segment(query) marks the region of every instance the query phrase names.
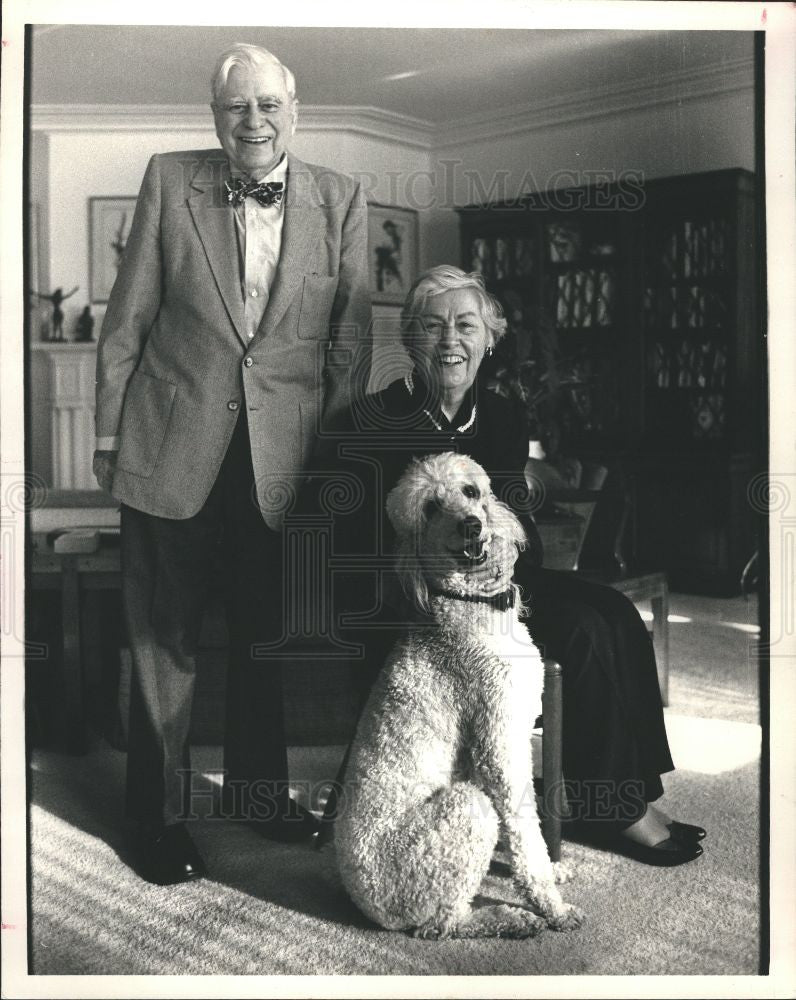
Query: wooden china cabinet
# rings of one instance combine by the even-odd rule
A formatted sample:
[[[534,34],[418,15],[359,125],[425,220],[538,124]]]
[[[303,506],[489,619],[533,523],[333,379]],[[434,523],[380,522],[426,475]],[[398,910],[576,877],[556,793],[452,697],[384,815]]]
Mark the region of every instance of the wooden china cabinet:
[[[501,300],[510,324],[501,360],[525,364],[525,370],[559,380],[557,412],[561,453],[606,463],[628,486],[632,503],[624,541],[625,556],[633,569],[665,569],[674,588],[720,593],[737,592],[741,570],[756,546],[754,513],[747,501],[748,483],[758,469],[759,392],[762,349],[756,301],[754,230],[755,177],[747,171],[735,169],[644,182],[630,175],[615,183],[532,194],[513,202],[460,208],[463,267],[483,272],[488,288]]]

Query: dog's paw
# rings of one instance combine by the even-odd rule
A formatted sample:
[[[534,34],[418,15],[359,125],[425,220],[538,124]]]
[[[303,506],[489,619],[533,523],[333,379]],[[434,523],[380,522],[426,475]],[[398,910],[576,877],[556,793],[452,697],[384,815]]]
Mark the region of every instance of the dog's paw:
[[[563,862],[555,862],[552,864],[554,876],[554,880],[556,884],[564,884],[573,880],[574,880],[574,871],[570,866]]]
[[[545,920],[539,916],[527,910],[515,910],[512,914],[511,919],[498,931],[497,936],[502,938],[519,939],[526,939],[534,937],[543,931],[547,926]]]
[[[421,924],[412,930],[412,937],[420,938],[425,941],[443,941],[447,938],[458,937],[458,926],[457,921],[452,918],[443,918],[435,917],[434,920],[428,920],[425,924]]]
[[[435,920],[414,928],[413,935],[418,938],[437,940],[448,938],[471,939],[485,938],[524,939],[534,937],[545,929],[547,925],[546,919],[522,907],[504,904],[495,904],[474,909],[455,922],[448,923]]]
[[[563,931],[574,930],[581,926],[586,918],[585,913],[577,907],[571,904],[564,904],[556,908],[555,912],[547,917],[547,925],[551,930],[558,931]]]
[[[429,923],[414,928],[411,932],[413,937],[426,940],[437,940],[448,936],[445,930],[438,924],[434,923]]]
[[[411,932],[413,936],[420,939],[433,940],[437,940],[446,939],[456,935],[457,921],[452,914],[448,913],[438,915],[422,924],[415,927]]]

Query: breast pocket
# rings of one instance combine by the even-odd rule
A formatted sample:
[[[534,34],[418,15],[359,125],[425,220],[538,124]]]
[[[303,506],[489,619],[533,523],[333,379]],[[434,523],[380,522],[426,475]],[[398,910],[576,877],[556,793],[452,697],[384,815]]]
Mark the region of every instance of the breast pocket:
[[[338,276],[316,275],[306,275],[303,282],[298,331],[299,339],[324,339],[328,337],[331,314],[338,283]]]
[[[128,386],[123,409],[120,433],[120,448],[118,463],[120,469],[138,476],[147,477],[152,474],[162,447],[177,388],[173,383],[140,371],[135,371]]]

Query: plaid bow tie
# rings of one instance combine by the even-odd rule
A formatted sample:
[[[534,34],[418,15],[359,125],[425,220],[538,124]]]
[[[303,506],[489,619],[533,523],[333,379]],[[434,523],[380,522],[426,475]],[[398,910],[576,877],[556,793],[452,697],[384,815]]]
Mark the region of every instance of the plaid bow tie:
[[[236,206],[244,202],[245,198],[251,196],[255,198],[260,205],[265,207],[280,203],[282,199],[284,184],[280,182],[259,182],[253,181],[247,182],[239,178],[234,178],[230,181],[225,181],[227,202],[231,205]]]

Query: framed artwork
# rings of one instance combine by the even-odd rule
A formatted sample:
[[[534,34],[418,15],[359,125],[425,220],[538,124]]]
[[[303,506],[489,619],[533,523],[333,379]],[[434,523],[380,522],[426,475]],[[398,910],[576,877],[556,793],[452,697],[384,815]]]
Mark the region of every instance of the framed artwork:
[[[137,200],[135,196],[89,197],[89,281],[91,302],[99,304],[107,302],[123,256]]]
[[[418,272],[418,215],[415,210],[371,203],[368,207],[368,235],[370,290],[373,303],[401,305]]]

